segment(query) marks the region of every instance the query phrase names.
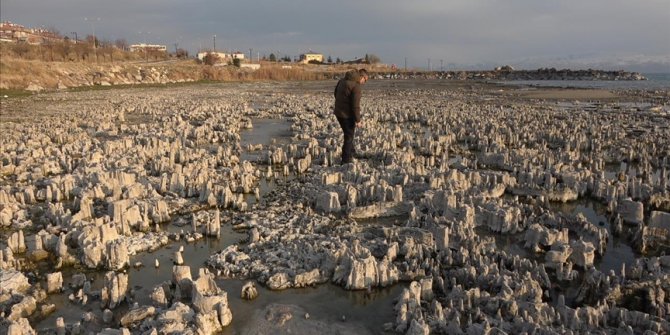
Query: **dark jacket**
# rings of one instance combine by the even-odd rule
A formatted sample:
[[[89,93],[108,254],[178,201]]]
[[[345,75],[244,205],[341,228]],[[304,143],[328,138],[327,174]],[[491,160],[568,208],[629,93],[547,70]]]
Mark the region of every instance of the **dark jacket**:
[[[359,82],[360,76],[357,70],[353,70],[346,73],[345,77],[338,82],[334,90],[335,101],[334,114],[339,118],[349,119],[350,118],[355,118],[356,123],[361,121],[360,110],[361,86]]]

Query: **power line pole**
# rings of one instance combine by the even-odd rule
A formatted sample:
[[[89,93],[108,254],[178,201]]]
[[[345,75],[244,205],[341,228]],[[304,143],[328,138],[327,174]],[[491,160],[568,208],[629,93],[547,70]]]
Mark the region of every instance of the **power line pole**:
[[[93,18],[90,19],[86,17],[83,19],[86,21],[90,21],[92,29],[93,35],[93,43],[94,55],[96,60],[96,64],[98,62],[97,51],[97,39],[95,33],[95,24]],[[99,22],[100,20],[99,16],[98,18],[95,19]]]
[[[432,59],[428,58],[428,71],[431,71],[432,70],[431,65],[431,60]]]
[[[212,51],[216,52],[216,34],[214,34],[213,37],[213,48],[214,50]]]
[[[77,44],[78,39],[77,32],[71,32],[71,34],[73,34],[75,38],[75,44]]]
[[[150,33],[149,31],[139,31],[138,34],[140,35],[140,39],[141,38],[143,34],[144,39],[143,37],[144,42],[142,43],[142,47],[144,51],[145,55],[145,62],[148,63],[148,49],[147,38]]]
[[[181,41],[181,36],[180,36],[175,39],[174,47],[175,45],[175,57],[177,56],[178,50],[178,43],[180,39]]]
[[[404,60],[404,70],[407,71],[407,57],[405,57]]]

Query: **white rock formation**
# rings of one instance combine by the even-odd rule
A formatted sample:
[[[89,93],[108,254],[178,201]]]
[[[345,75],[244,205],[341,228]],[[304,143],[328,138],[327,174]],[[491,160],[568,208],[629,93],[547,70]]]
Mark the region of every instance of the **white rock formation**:
[[[123,327],[128,327],[132,325],[143,321],[144,319],[152,317],[156,314],[156,309],[152,306],[141,306],[143,307],[134,308],[129,311],[121,318],[120,322]]]
[[[241,295],[242,299],[248,300],[252,300],[256,298],[258,294],[257,290],[253,282],[249,281],[244,284],[241,291]]]
[[[62,273],[60,272],[57,272],[53,273],[47,274],[47,293],[51,293],[58,292],[62,289],[63,281]]]
[[[619,201],[618,200],[617,209],[618,214],[622,217],[625,222],[636,224],[642,224],[644,219],[644,205],[640,202],[636,202],[630,199],[624,199]]]
[[[27,318],[20,318],[19,319],[10,323],[7,329],[7,335],[36,335],[37,333],[31,326]]]
[[[0,270],[0,294],[13,293],[25,293],[31,286],[29,283],[28,278],[26,277],[20,272],[13,269],[7,270]]]
[[[320,211],[327,212],[338,212],[340,209],[340,203],[338,194],[334,192],[325,192],[317,197],[316,202],[316,209]]]
[[[113,309],[126,299],[126,295],[128,292],[128,274],[113,272],[115,271],[110,271],[105,274],[103,289],[101,291],[101,300],[102,306]]]

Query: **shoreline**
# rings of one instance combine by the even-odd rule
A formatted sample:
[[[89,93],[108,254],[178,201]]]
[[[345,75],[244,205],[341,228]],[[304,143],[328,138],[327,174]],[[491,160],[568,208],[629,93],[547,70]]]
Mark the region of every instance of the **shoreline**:
[[[17,59],[3,59],[0,64],[3,75],[0,79],[0,96],[25,94],[29,92],[56,91],[88,87],[95,88],[111,86],[144,85],[164,85],[207,82],[313,81],[338,79],[344,72],[352,69],[364,67],[371,73],[371,78],[378,80],[436,80],[476,82],[481,81],[561,80],[606,81],[646,81],[645,77],[635,72],[596,70],[558,70],[554,69],[516,70],[505,68],[493,70],[463,71],[421,71],[392,69],[384,65],[365,64],[347,65],[307,65],[263,62],[260,69],[252,70],[230,66],[213,66],[196,64],[193,60],[149,63],[125,62],[90,64],[86,63],[29,61]]]
[[[478,80],[434,79],[377,79],[370,81],[364,89],[392,89],[409,88],[419,86],[431,86],[438,87],[447,86],[460,87],[479,87],[518,93],[515,98],[561,100],[617,100],[621,99],[634,100],[650,98],[650,93],[660,93],[662,99],[670,95],[670,88],[660,88],[655,90],[635,89],[610,89],[594,87],[571,87],[530,85],[511,81],[502,82]],[[201,86],[206,87],[219,85],[223,87],[231,85],[273,85],[289,86],[295,88],[297,84],[301,89],[312,90],[328,90],[335,79],[322,79],[320,80],[263,80],[247,81],[243,80],[231,81],[224,81],[204,80],[184,82],[164,83],[128,84],[101,86],[82,86],[60,89],[34,91],[11,89],[0,89],[0,101],[4,101],[39,94],[74,93],[78,92],[116,90],[165,89],[193,86]]]

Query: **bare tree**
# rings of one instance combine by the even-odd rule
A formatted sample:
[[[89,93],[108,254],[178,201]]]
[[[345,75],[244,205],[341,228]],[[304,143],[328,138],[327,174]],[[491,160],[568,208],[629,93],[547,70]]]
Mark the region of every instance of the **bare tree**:
[[[366,54],[366,60],[367,60],[369,64],[377,64],[381,62],[381,61],[380,57],[374,54]]]
[[[216,64],[219,60],[219,56],[217,54],[213,53],[207,53],[204,58],[203,61],[204,64],[208,65],[212,65]]]
[[[100,44],[100,40],[99,42],[98,38],[91,35],[87,35],[85,39],[85,41],[93,46],[98,47]]]
[[[46,28],[45,31],[50,34],[53,35],[54,38],[61,38],[62,36],[59,30],[54,26],[50,26]]]
[[[127,40],[121,38],[115,40],[114,45],[118,48],[124,51],[127,51],[128,47],[128,43]]]
[[[113,54],[115,49],[111,43],[107,43],[103,41],[99,50],[98,49],[98,54],[102,55],[103,61],[105,61],[108,55],[111,62],[115,61],[114,60]]]
[[[56,53],[60,55],[63,61],[67,61],[69,57],[69,54],[71,50],[71,45],[69,41],[69,39],[64,39],[64,41],[60,43],[58,43],[54,46],[55,48]]]
[[[77,53],[77,59],[81,59],[82,61],[86,60],[92,51],[91,45],[86,43],[79,43],[75,45],[76,55]]]
[[[23,58],[28,54],[30,50],[30,46],[28,44],[24,43],[17,43],[13,49],[15,54],[20,58]]]
[[[49,61],[53,62],[54,60],[54,43],[49,39],[45,39],[43,43],[44,46],[47,50],[48,48],[49,57]]]
[[[186,58],[188,58],[188,51],[184,49],[180,48],[179,47],[176,51],[176,57],[181,59]]]

